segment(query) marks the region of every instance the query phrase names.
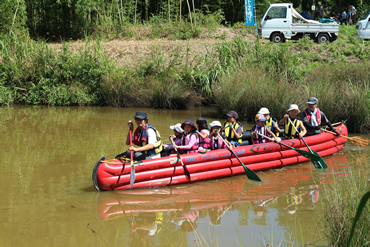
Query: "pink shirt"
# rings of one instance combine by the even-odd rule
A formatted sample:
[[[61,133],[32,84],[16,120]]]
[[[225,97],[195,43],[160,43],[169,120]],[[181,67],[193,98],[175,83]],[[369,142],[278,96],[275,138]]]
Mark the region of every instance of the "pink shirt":
[[[184,137],[185,139],[185,145],[182,145],[177,149],[181,150],[190,150],[187,153],[194,153],[197,151],[195,150],[191,150],[188,149],[197,149],[198,147],[198,135],[194,133],[188,133],[190,134],[185,134],[182,138],[181,144],[182,143],[184,143],[183,140]]]

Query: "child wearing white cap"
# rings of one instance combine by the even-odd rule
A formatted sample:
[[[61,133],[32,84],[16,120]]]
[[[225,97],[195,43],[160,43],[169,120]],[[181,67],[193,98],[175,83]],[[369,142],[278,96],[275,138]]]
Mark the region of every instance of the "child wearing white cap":
[[[307,132],[302,121],[301,121],[297,118],[298,114],[300,111],[297,105],[292,103],[287,111],[287,114],[284,115],[284,118],[279,121],[279,125],[283,125],[284,123],[284,135],[281,139],[290,139],[297,138],[295,137],[301,138],[306,135]],[[293,127],[291,123],[293,123],[295,127],[296,128]],[[297,133],[295,129],[297,129],[299,133]],[[290,118],[290,122],[288,118]]]
[[[281,131],[278,125],[277,124],[277,120],[271,116],[270,117],[270,113],[268,109],[269,108],[263,107],[259,110],[258,114],[263,114],[266,119],[266,125],[269,129],[270,130],[277,136],[279,136],[280,131]]]
[[[178,123],[175,125],[170,126],[170,130],[171,128],[174,132],[175,133],[168,138],[173,139],[175,145],[181,145],[181,141],[184,131],[181,127],[181,123]],[[173,143],[164,145],[164,148],[166,151],[173,150]],[[172,153],[175,154],[176,154],[174,150]]]
[[[225,134],[222,130],[222,126],[220,122],[218,121],[213,121],[210,125],[211,129],[211,133],[209,135],[210,143],[210,147],[212,150],[219,149],[227,148],[227,145],[231,148],[229,149],[232,150],[232,146],[230,142],[227,140]],[[219,133],[227,144],[224,143],[217,133],[218,132]]]

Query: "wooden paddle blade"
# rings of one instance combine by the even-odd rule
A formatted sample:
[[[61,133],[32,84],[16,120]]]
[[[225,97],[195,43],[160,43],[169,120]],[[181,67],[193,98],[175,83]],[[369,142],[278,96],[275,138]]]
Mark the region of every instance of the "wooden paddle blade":
[[[370,140],[362,137],[354,136],[356,137],[348,137],[348,139],[350,139],[352,143],[358,146],[365,148],[367,147],[370,141]]]

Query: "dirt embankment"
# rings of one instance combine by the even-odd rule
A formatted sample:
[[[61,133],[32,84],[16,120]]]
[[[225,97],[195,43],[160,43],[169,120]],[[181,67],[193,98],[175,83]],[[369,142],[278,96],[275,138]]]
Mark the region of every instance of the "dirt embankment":
[[[103,49],[108,58],[117,62],[117,66],[134,66],[145,61],[150,61],[153,55],[162,55],[167,57],[172,55],[185,57],[188,56],[188,60],[191,61],[197,56],[204,54],[208,51],[210,51],[213,45],[221,42],[233,40],[236,37],[241,35],[238,31],[230,28],[220,28],[216,30],[202,32],[199,38],[195,38],[188,40],[171,40],[167,38],[150,39],[146,38],[141,38],[136,35],[136,38],[126,39],[118,39],[103,41]],[[85,41],[68,42],[70,52],[78,52],[85,49],[86,43]],[[62,44],[58,43],[51,43],[49,47],[59,52],[62,48]],[[255,35],[242,35],[243,39],[251,41],[255,39]]]

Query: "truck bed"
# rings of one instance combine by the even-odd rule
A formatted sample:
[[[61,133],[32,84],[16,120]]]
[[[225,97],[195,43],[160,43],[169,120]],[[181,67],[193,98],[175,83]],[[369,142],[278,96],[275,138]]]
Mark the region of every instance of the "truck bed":
[[[323,23],[319,24],[305,23],[293,23],[292,22],[291,27],[292,32],[307,33],[327,32],[328,33],[337,33],[339,30],[339,25],[333,24]]]

